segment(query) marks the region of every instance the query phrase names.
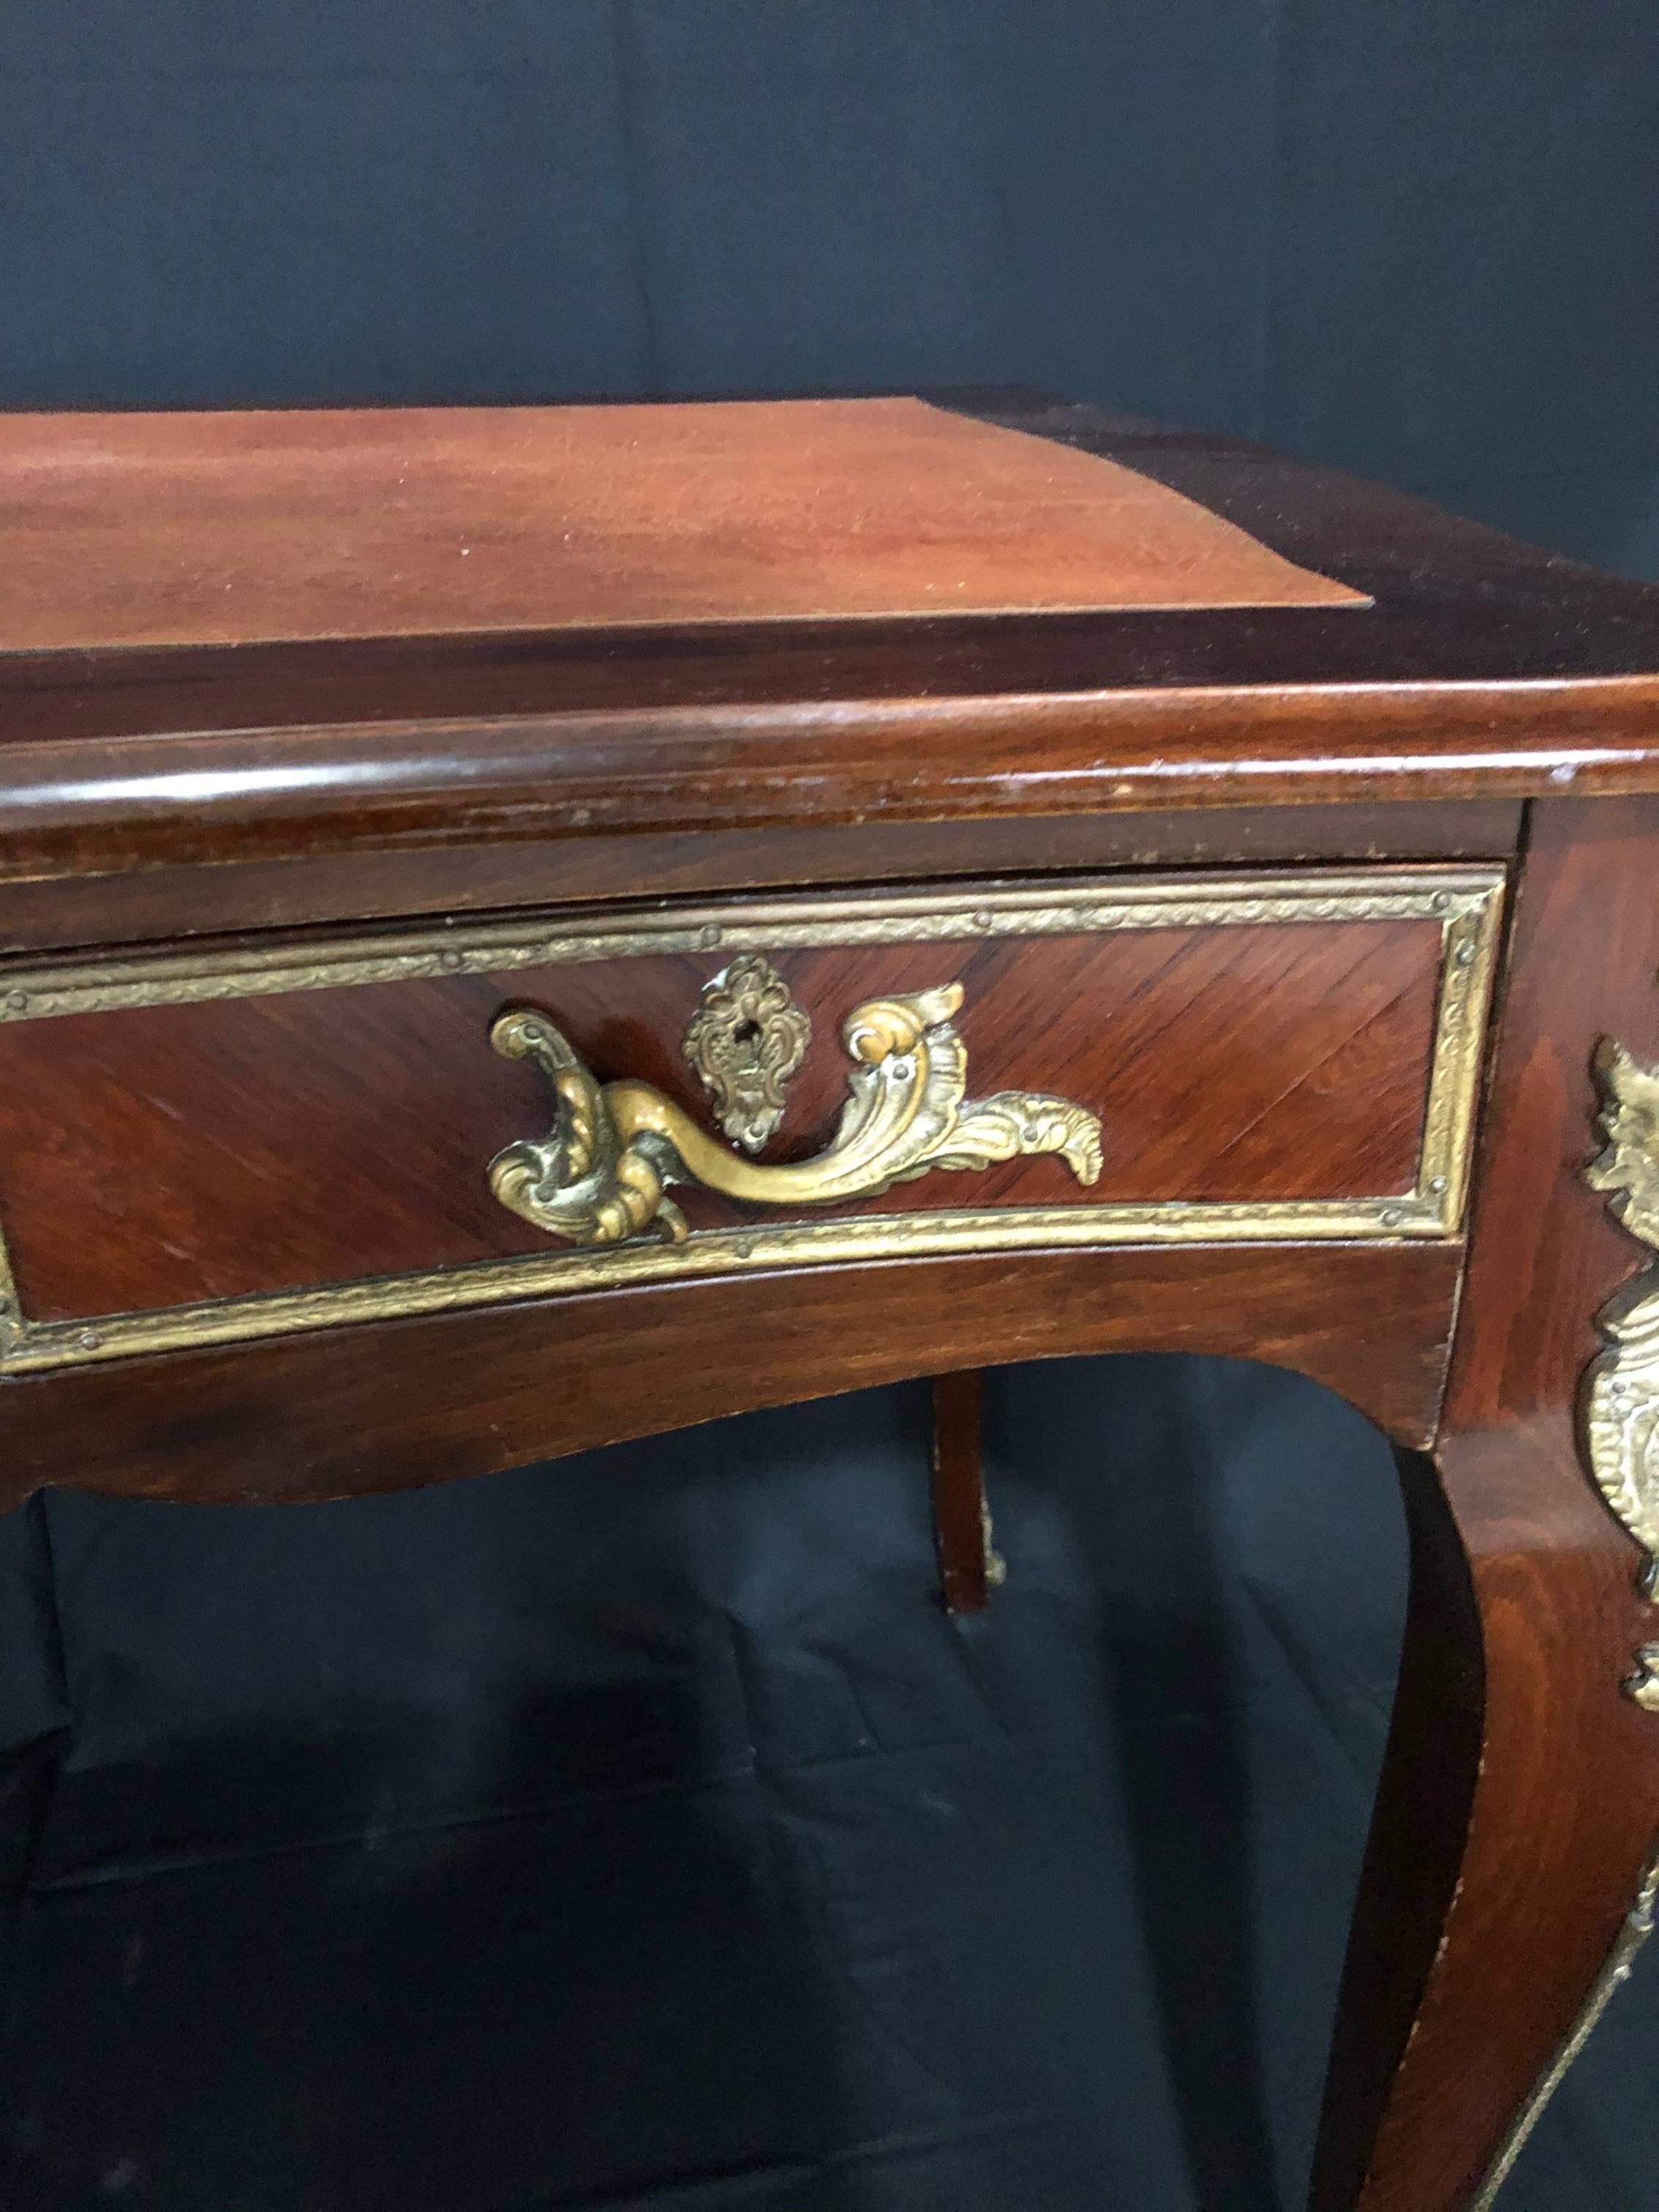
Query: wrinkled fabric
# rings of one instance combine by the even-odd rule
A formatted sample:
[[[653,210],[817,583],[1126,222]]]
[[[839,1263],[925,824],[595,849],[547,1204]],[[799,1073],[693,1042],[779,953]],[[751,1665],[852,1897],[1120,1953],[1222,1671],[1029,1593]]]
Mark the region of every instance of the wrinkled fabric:
[[[834,1400],[450,1488],[319,1508],[184,1508],[56,1496],[8,1522],[9,1965],[3,2138],[9,2206],[481,2212],[516,2206],[1060,2207],[1260,2204],[1305,2161],[1323,2037],[1382,1726],[1400,1580],[1391,1468],[1357,1417],[1303,1384],[1281,1386],[1313,1421],[1304,1437],[1248,1368],[1206,1385],[1255,1407],[1258,1449],[1296,1446],[1300,1486],[1272,1477],[1294,1541],[1285,1562],[1230,1529],[1242,1506],[1194,1435],[1192,1362],[1038,1369],[994,1379],[988,1425],[1006,1587],[986,1621],[953,1625],[938,1606],[927,1499],[928,1402],[922,1387]],[[1378,1539],[1364,1545],[1377,1679],[1357,1672],[1351,1617],[1336,1668],[1306,1659],[1304,1498],[1329,1486],[1333,1450]]]
[[[0,2201],[18,2212],[523,2212],[599,2207],[847,2212],[1289,2212],[1302,2203],[1342,1942],[1384,1735],[1404,1600],[1404,1535],[1389,1452],[1358,1415],[1311,1384],[1246,1364],[1170,1358],[1054,1363],[988,1377],[988,1482],[1009,1579],[984,1620],[953,1624],[939,1607],[927,1499],[928,1395],[922,1385],[769,1413],[461,1486],[316,1508],[185,1508],[54,1495],[0,1523],[0,1804],[4,1805]],[[1639,2128],[1656,2102],[1635,1993],[1626,1995],[1525,2155],[1507,2200],[1523,2212],[1650,2207]]]

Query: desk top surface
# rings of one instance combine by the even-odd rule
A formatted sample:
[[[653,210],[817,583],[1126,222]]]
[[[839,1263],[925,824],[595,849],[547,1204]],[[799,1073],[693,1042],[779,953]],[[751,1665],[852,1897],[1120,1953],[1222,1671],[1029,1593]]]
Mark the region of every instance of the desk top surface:
[[[905,398],[688,404],[142,415],[0,415],[0,651],[452,635],[459,633],[1170,608],[1356,605],[1363,595],[1286,560],[1212,511],[1117,461]]]
[[[381,837],[411,791],[445,834],[526,823],[678,830],[789,821],[1379,798],[1498,797],[1659,790],[1659,587],[1596,573],[1398,494],[1217,435],[1178,434],[1034,392],[1001,389],[920,398],[206,415],[0,416],[0,834],[33,866],[46,820],[252,819],[278,807]]]

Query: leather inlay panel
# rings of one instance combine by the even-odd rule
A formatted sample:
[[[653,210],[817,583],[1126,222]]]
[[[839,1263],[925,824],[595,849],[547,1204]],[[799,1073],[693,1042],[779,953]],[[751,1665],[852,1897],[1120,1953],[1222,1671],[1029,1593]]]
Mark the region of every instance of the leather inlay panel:
[[[902,398],[690,404],[0,416],[0,653],[575,628],[1073,610],[1366,606],[1364,595],[1294,564],[1194,501],[1122,464]]]
[[[0,1028],[9,1139],[0,1166],[0,1211],[22,1310],[34,1321],[77,1318],[548,1250],[550,1242],[492,1200],[483,1169],[500,1146],[550,1127],[551,1102],[533,1069],[493,1054],[486,1030],[505,1005],[528,1000],[552,1014],[599,1076],[645,1078],[714,1125],[678,1042],[702,985],[725,964],[720,952],[635,957],[28,1020]],[[1415,920],[1191,927],[777,951],[774,962],[815,1023],[812,1044],[766,1159],[799,1158],[827,1142],[846,1089],[839,1022],[858,1000],[961,980],[971,1097],[1007,1087],[1057,1091],[1103,1115],[1106,1152],[1100,1182],[1084,1191],[1055,1158],[1020,1159],[977,1174],[935,1173],[842,1211],[906,1212],[993,1205],[1386,1197],[1411,1188],[1423,1122],[1437,984],[1438,926]],[[756,1217],[705,1191],[678,1193],[695,1230]]]

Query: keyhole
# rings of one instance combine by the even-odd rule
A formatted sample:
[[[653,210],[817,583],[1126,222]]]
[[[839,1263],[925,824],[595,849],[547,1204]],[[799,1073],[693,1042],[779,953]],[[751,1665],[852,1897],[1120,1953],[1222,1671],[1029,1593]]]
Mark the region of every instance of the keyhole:
[[[734,1042],[753,1054],[761,1041],[762,1031],[758,1023],[750,1018],[738,1024],[733,1032]]]

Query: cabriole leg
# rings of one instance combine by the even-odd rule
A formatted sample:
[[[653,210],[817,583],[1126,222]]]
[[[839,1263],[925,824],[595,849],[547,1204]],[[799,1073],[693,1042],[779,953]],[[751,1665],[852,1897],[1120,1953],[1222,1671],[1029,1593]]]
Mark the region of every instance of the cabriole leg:
[[[1644,1683],[1640,1655],[1659,1635],[1643,1555],[1659,1541],[1658,1373],[1649,1375],[1648,1307],[1659,1222],[1659,901],[1654,895],[1659,805],[1637,800],[1535,805],[1516,897],[1507,990],[1481,1152],[1468,1273],[1436,1462],[1409,1461],[1402,1471],[1413,1537],[1413,1589],[1398,1700],[1347,1963],[1316,2170],[1315,2212],[1461,2212],[1492,2203],[1516,2140],[1644,1931],[1659,1803],[1659,1695]]]

